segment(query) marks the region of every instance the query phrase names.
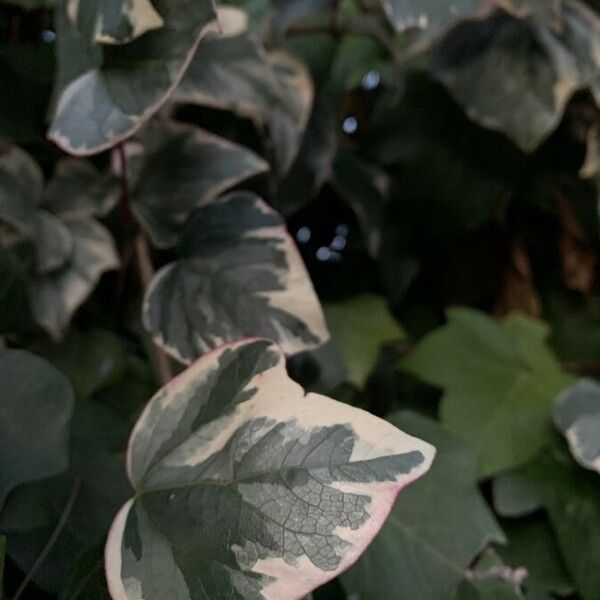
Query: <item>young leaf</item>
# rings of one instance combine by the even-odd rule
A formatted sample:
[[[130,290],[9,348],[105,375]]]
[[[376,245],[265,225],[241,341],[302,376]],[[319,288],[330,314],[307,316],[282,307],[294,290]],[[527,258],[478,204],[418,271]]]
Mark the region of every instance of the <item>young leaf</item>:
[[[78,20],[79,27],[74,26],[68,14],[73,1],[62,0],[57,13],[59,71],[57,76],[54,113],[49,138],[66,151],[79,155],[90,155],[112,147],[138,130],[150,116],[158,110],[178,84],[195,52],[200,40],[214,25],[215,14],[212,0],[158,0],[153,3],[157,13],[164,22],[164,26],[145,33],[142,37],[123,45],[99,44],[93,40],[96,34],[94,22],[85,18],[85,26]]]
[[[333,334],[337,338],[348,367],[349,380],[359,388],[363,387],[377,360],[381,345],[386,342],[398,341],[406,336],[390,312],[386,302],[382,297],[372,294],[368,294],[353,298],[342,303],[329,304],[324,307],[327,322]]]
[[[475,455],[465,443],[448,432],[436,422],[411,412],[400,412],[390,416],[390,422],[410,434],[421,438],[437,447],[436,458],[429,473],[417,484],[400,495],[389,518],[367,551],[341,579],[349,596],[357,592],[362,600],[381,600],[381,590],[386,590],[386,598],[417,598],[421,600],[437,600],[441,598],[450,598],[475,556],[491,541],[505,542],[503,533],[477,487],[477,463]]]
[[[453,600],[515,600],[524,598],[521,588],[521,584],[527,575],[527,571],[522,568],[513,569],[505,565],[494,549],[487,549],[478,560],[475,566],[468,571],[464,580],[452,597]]]
[[[67,10],[68,17],[72,24],[85,36],[88,22],[92,22],[93,41],[105,44],[122,44],[130,42],[147,32],[162,27],[165,22],[149,0],[102,0],[98,2],[87,2],[83,0],[70,0]]]
[[[561,393],[556,399],[554,405],[554,422],[567,439],[573,456],[578,463],[585,468],[600,473],[600,384],[590,379],[581,379],[574,385]]]
[[[234,28],[235,33],[205,40],[173,96],[176,101],[203,105],[230,111],[251,119],[258,127],[266,127],[272,140],[279,173],[287,171],[298,151],[309,117],[314,94],[312,82],[305,66],[283,52],[267,54],[251,33]],[[220,18],[224,13],[229,20],[240,20],[241,11],[229,8],[219,10]]]
[[[59,339],[77,309],[87,298],[93,290],[104,272],[116,268],[119,262],[113,239],[108,231],[96,221],[89,219],[77,219],[64,222],[73,237],[73,246],[71,254],[65,264],[59,269],[47,274],[33,274],[29,283],[30,299],[33,313],[38,323],[48,331],[54,339]]]
[[[441,410],[442,421],[454,432],[470,443],[476,449],[480,462],[480,477],[487,477],[524,464],[535,456],[551,440],[552,428],[550,416],[552,402],[555,396],[573,380],[563,372],[545,342],[548,332],[545,324],[515,313],[498,323],[482,313],[467,308],[455,308],[448,311],[448,324],[425,337],[411,354],[402,360],[402,368],[432,384],[444,388]]]
[[[137,495],[120,510],[111,529],[105,552],[108,584],[113,600],[162,600],[166,597],[224,599],[299,598],[348,567],[364,549],[381,526],[400,490],[428,470],[435,449],[369,414],[316,394],[306,393],[286,375],[283,353],[266,340],[248,340],[221,347],[203,358],[157,393],[143,412],[132,433],[127,454],[128,473]]]
[[[260,336],[277,341],[288,355],[317,346],[328,339],[328,334],[319,303],[298,251],[286,230],[283,220],[259,198],[249,193],[235,192],[196,210],[189,218],[181,237],[181,259],[166,266],[157,273],[146,294],[143,309],[144,324],[160,345],[178,360],[187,363],[216,346],[245,337]]]
[[[42,359],[23,350],[0,350],[0,412],[3,416],[0,420],[0,509],[9,491],[21,483],[32,481],[59,473],[68,466],[68,427],[73,408],[73,391],[66,378]]]
[[[152,123],[142,131],[141,139],[145,154],[141,159],[143,163],[132,192],[132,208],[142,224],[148,231],[155,245],[159,247],[174,247],[183,224],[193,209],[204,205],[213,200],[221,193],[248,178],[268,170],[268,164],[250,150],[201,130],[196,127],[169,122]]]

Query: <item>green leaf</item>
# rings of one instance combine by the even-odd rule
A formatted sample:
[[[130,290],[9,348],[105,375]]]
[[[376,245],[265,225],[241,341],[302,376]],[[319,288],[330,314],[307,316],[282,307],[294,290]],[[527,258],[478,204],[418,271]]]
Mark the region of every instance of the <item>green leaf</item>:
[[[400,495],[388,520],[367,551],[341,579],[349,595],[357,592],[362,600],[379,600],[384,589],[388,598],[417,598],[421,600],[448,598],[463,579],[466,571],[476,555],[491,541],[503,542],[505,537],[477,487],[477,462],[473,451],[463,442],[448,432],[436,422],[411,412],[403,411],[390,416],[390,422],[401,429],[434,445],[437,449],[436,458],[428,474]]]
[[[85,36],[87,28],[91,25],[94,42],[105,44],[122,44],[130,42],[147,32],[164,26],[164,20],[149,0],[102,0],[98,2],[91,2],[84,0],[72,0],[68,3],[67,14],[72,24]]]
[[[583,467],[600,473],[600,384],[590,379],[581,379],[577,383],[561,393],[556,399],[554,405],[554,421],[559,430],[564,434],[568,442],[572,454],[577,462]]]
[[[308,122],[314,94],[313,86],[309,75],[303,64],[282,52],[267,53],[251,33],[226,24],[230,21],[240,22],[244,13],[236,9],[219,9],[220,22],[224,21],[225,35],[204,40],[199,51],[174,95],[175,101],[212,107],[232,111],[241,116],[251,119],[257,127],[267,129],[273,145],[279,173],[287,171],[298,152],[304,131]]]
[[[508,539],[508,544],[497,549],[498,553],[508,565],[515,567],[525,567],[529,575],[524,586],[528,589],[532,587],[537,590],[543,590],[547,593],[555,593],[565,597],[575,592],[574,587],[568,576],[564,565],[559,554],[559,550],[546,516],[538,514],[530,518],[504,521],[503,526]]]
[[[512,18],[504,13],[498,13],[485,20],[465,21],[450,31],[435,49],[432,68],[433,75],[440,80],[464,109],[470,118],[485,127],[503,132],[525,151],[532,151],[552,133],[561,121],[566,105],[577,90],[596,86],[600,59],[595,49],[600,42],[600,18],[582,3],[569,1],[563,5],[560,34],[545,24]]]
[[[100,544],[87,549],[79,556],[71,571],[65,588],[61,590],[59,600],[108,600],[109,596],[103,569],[104,561],[103,545]]]
[[[279,343],[288,355],[318,346],[329,338],[320,306],[301,258],[279,215],[252,193],[235,192],[196,210],[189,218],[181,237],[181,259],[166,266],[157,273],[146,294],[143,309],[144,324],[157,343],[178,360],[186,363],[220,344],[246,337],[266,337]]]
[[[233,187],[243,180],[268,170],[268,164],[250,150],[191,126],[168,122],[151,123],[141,134],[141,140],[144,146],[143,164],[134,184],[131,200],[133,210],[150,235],[154,244],[159,247],[169,247],[175,245],[183,224],[193,209],[207,204],[229,188]]]
[[[521,590],[521,583],[528,574],[523,568],[512,569],[506,566],[494,549],[487,549],[478,560],[475,566],[467,572],[465,579],[460,585],[453,596],[453,600],[515,600],[524,597]]]
[[[435,450],[428,444],[400,432],[391,425],[367,413],[316,394],[307,394],[287,376],[283,353],[273,344],[264,340],[247,340],[227,345],[206,356],[158,392],[144,410],[133,431],[127,453],[128,474],[137,494],[121,509],[112,526],[105,553],[107,577],[113,600],[130,600],[142,596],[147,600],[162,600],[166,597],[226,599],[299,598],[348,567],[358,556],[380,528],[400,489],[427,471]]]
[[[353,298],[342,303],[328,304],[324,307],[327,324],[340,346],[348,368],[349,381],[358,387],[362,388],[376,363],[381,345],[385,343],[401,340],[405,334],[392,315],[384,298],[373,294],[367,294]]]
[[[448,324],[426,336],[400,364],[403,368],[431,384],[445,389],[440,410],[442,421],[455,433],[470,443],[476,449],[480,462],[480,476],[484,478],[526,463],[551,441],[552,427],[550,415],[553,398],[573,380],[570,376],[562,372],[558,363],[546,344],[548,331],[543,323],[515,313],[499,324],[481,312],[464,308],[454,308],[447,311]]]
[[[591,473],[574,464],[567,453],[561,454],[554,450],[552,454],[546,453],[534,462],[514,473],[509,473],[501,478],[504,497],[516,486],[511,485],[510,478],[518,478],[520,482],[518,489],[523,490],[525,485],[530,491],[531,503],[535,500],[546,509],[551,523],[558,540],[558,545],[568,570],[584,600],[598,600],[600,596],[600,573],[596,567],[596,558],[600,553],[600,537],[597,533],[600,529],[600,481],[596,473]],[[522,504],[522,492],[516,502],[511,502],[512,506]]]
[[[110,331],[96,328],[84,332],[74,329],[70,329],[60,344],[48,342],[37,348],[38,352],[69,378],[78,398],[88,398],[98,390],[113,383],[119,379],[125,368],[126,359],[123,340]]]
[[[2,415],[0,422],[0,454],[2,465],[0,471],[0,509],[11,490],[21,483],[32,481],[56,474],[68,467],[68,428],[73,406],[73,391],[67,379],[59,372],[37,356],[20,350],[1,350],[0,355],[0,411]]]
[[[49,138],[71,154],[88,155],[108,149],[137,131],[149,117],[159,109],[178,84],[194,54],[201,38],[214,26],[215,15],[212,0],[156,0],[153,5],[164,22],[163,27],[149,31],[134,41],[123,45],[99,44],[94,42],[95,31],[93,22],[86,20],[85,27],[75,27],[68,15],[72,2],[62,0],[57,16],[59,68],[55,92],[56,103]]]
[[[117,268],[119,260],[112,236],[102,225],[92,219],[75,219],[64,222],[73,238],[73,248],[70,256],[64,265],[59,269],[47,274],[32,274],[29,285],[30,299],[33,313],[36,320],[55,340],[59,340],[75,312],[91,293],[105,271]]]

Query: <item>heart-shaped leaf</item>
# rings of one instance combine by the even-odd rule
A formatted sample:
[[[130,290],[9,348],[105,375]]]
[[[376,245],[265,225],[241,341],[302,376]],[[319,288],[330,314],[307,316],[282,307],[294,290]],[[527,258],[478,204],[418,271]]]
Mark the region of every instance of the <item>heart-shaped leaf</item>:
[[[95,41],[96,25],[93,19],[77,20],[77,28],[69,16],[69,8],[78,2],[62,0],[57,15],[59,68],[55,93],[56,100],[49,138],[71,154],[88,155],[110,148],[139,129],[147,119],[161,107],[179,82],[195,52],[200,40],[214,25],[215,14],[212,0],[157,0],[153,6],[164,23],[162,27],[148,31],[142,36],[129,43],[121,45],[99,44]]]
[[[16,485],[57,474],[68,467],[68,427],[73,408],[73,391],[67,379],[57,370],[39,357],[21,350],[1,350],[0,355],[0,452],[0,509],[4,503],[7,495]]]
[[[557,426],[567,438],[571,452],[579,464],[586,468],[600,473],[600,384],[590,379],[582,379],[574,385],[561,393],[556,399],[554,405],[554,421]]]
[[[327,340],[328,334],[320,305],[300,256],[280,216],[255,195],[243,192],[235,192],[196,210],[190,217],[181,236],[181,259],[166,266],[157,273],[146,294],[143,310],[144,323],[157,342],[178,360],[188,363],[209,350],[223,343],[247,337],[261,336],[277,341],[288,355],[314,347]]]
[[[132,433],[127,454],[128,473],[137,495],[122,508],[113,524],[106,547],[107,578],[113,600],[161,600],[165,598],[258,599],[299,598],[348,567],[357,558],[382,525],[399,491],[426,471],[433,458],[434,448],[367,413],[316,394],[306,393],[286,375],[283,353],[273,344],[264,340],[248,340],[221,347],[203,358],[157,393],[143,412]]]

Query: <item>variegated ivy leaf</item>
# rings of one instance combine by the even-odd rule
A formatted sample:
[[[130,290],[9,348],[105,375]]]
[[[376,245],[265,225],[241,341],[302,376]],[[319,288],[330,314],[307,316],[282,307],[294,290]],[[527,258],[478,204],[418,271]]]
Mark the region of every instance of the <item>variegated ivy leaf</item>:
[[[328,334],[320,305],[298,251],[288,233],[282,218],[255,195],[244,192],[235,192],[194,211],[187,221],[181,236],[180,259],[160,270],[147,290],[143,310],[143,322],[156,341],[178,360],[187,363],[218,345],[245,337],[264,337],[277,341],[288,355],[315,347],[327,340]]]
[[[272,139],[279,171],[283,173],[289,168],[298,151],[303,133],[307,125],[314,94],[312,82],[305,67],[290,56],[281,52],[268,54],[246,28],[240,31],[243,21],[242,12],[234,9],[219,12],[225,34],[204,40],[174,96],[176,101],[197,104],[231,111],[251,119],[258,126],[267,128]]]
[[[587,469],[593,470],[600,473],[600,384],[590,379],[581,379],[577,383],[561,393],[555,400],[553,413],[556,426],[560,429],[567,439],[572,454],[577,462]]]
[[[143,130],[140,139],[143,145],[143,155],[135,158],[142,161],[142,167],[138,169],[132,191],[131,201],[134,212],[150,235],[155,245],[159,247],[170,247],[176,244],[180,229],[192,210],[213,200],[220,194],[245,179],[268,170],[268,164],[253,152],[248,149],[203,131],[194,126],[165,122],[153,122]]]
[[[148,31],[160,28],[164,25],[164,20],[149,0],[67,0],[67,14],[72,25],[85,35],[87,26],[92,22],[93,41],[106,44],[122,44],[130,42]]]
[[[386,523],[367,551],[341,578],[349,599],[356,596],[363,600],[382,600],[381,590],[386,590],[385,598],[435,600],[450,598],[465,577],[476,556],[491,542],[504,543],[506,538],[477,486],[477,459],[472,449],[437,422],[412,412],[403,411],[393,414],[389,419],[391,423],[406,432],[430,443],[437,448],[436,458],[431,469],[419,483],[404,492],[398,499]]]
[[[68,426],[73,409],[73,391],[68,381],[59,371],[37,356],[21,350],[0,350],[0,422],[0,509],[8,493],[19,484],[55,475],[68,467]]]
[[[383,7],[390,21],[398,32],[404,32],[410,29],[420,29],[435,33],[447,27],[451,24],[463,18],[475,16],[483,11],[484,3],[480,0],[422,0],[418,2],[411,0],[379,0]]]
[[[532,151],[552,133],[561,121],[566,105],[577,90],[588,88],[594,90],[598,88],[600,65],[600,18],[588,7],[576,0],[566,0],[562,8],[559,31],[542,20],[520,20],[499,12],[484,21],[465,21],[450,31],[435,49],[432,68],[434,76],[440,80],[472,119],[481,125],[504,133],[525,151]]]
[[[54,115],[49,137],[63,149],[73,154],[88,155],[110,148],[139,129],[145,121],[161,107],[180,80],[195,52],[200,40],[214,25],[215,14],[212,0],[156,0],[153,6],[165,23],[162,27],[147,32],[130,43],[121,45],[99,44],[94,41],[96,33],[94,20],[79,20],[76,28],[68,15],[70,4],[75,0],[62,0],[57,16],[59,69],[56,83]]]
[[[37,322],[55,338],[59,339],[77,309],[87,298],[93,290],[104,272],[116,268],[120,262],[111,234],[101,225],[93,219],[66,220],[65,225],[73,239],[72,250],[64,265],[57,270],[44,274],[32,274],[29,284],[30,300],[33,314]]]
[[[35,217],[36,209],[41,200],[44,178],[40,168],[30,155],[16,146],[0,141],[0,219],[8,224],[21,234],[27,237],[35,237],[37,226]]]
[[[137,494],[120,511],[111,527],[105,553],[107,579],[113,600],[224,599],[234,600],[300,598],[353,563],[380,528],[401,489],[427,471],[435,452],[432,446],[397,430],[391,425],[367,413],[316,394],[307,394],[287,376],[282,352],[266,340],[247,340],[219,348],[207,355],[157,393],[144,410],[133,431],[127,453],[128,476]]]
[[[42,206],[54,214],[64,218],[75,218],[99,216],[104,216],[115,206],[119,199],[121,192],[120,182],[116,176],[112,173],[101,174],[89,161],[79,159],[69,158],[57,163],[53,177],[44,191]]]

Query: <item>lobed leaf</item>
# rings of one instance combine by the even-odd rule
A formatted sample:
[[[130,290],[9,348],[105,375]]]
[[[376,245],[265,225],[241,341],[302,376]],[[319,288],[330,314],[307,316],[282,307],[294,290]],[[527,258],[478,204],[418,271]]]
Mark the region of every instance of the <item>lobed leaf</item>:
[[[75,0],[62,0],[57,15],[59,68],[55,91],[56,100],[49,138],[70,154],[90,155],[112,147],[138,130],[150,116],[158,110],[176,87],[193,57],[200,40],[214,25],[215,14],[212,0],[157,0],[153,6],[165,25],[147,32],[128,44],[99,44],[95,41],[96,29],[92,20],[86,19],[76,27],[69,17],[69,8]]]
[[[196,210],[188,219],[181,237],[181,258],[160,270],[147,290],[143,307],[144,324],[157,343],[178,360],[187,363],[218,345],[245,337],[262,336],[277,341],[288,355],[317,346],[327,340],[328,334],[321,308],[301,258],[279,215],[252,193],[235,192]]]
[[[540,322],[515,313],[498,324],[481,312],[465,308],[454,308],[447,311],[448,324],[425,337],[411,354],[402,361],[401,367],[432,384],[444,389],[441,408],[441,420],[455,433],[470,443],[476,449],[480,462],[480,474],[482,478],[525,464],[550,442],[552,433],[550,414],[552,401],[573,379],[562,371],[556,359],[545,343],[548,332],[546,326]]]
[[[37,356],[21,350],[0,350],[0,412],[3,416],[0,420],[0,510],[9,492],[20,484],[55,475],[68,467],[68,426],[73,408],[73,391],[67,379],[58,371]]]
[[[162,600],[166,597],[224,599],[299,598],[348,567],[361,553],[382,524],[400,490],[428,470],[435,449],[371,415],[316,394],[307,394],[286,375],[283,353],[266,340],[247,340],[221,347],[201,359],[157,393],[144,410],[133,431],[127,453],[128,473],[137,495],[126,504],[115,519],[106,546],[107,579],[113,600]]]
[[[387,342],[398,341],[405,337],[405,334],[393,317],[384,298],[373,294],[365,294],[340,303],[332,303],[325,305],[325,313],[328,326],[339,344],[348,368],[349,380],[359,388],[363,387],[377,360],[381,345]]]
[[[559,430],[565,435],[574,458],[583,467],[600,473],[600,384],[590,379],[581,379],[575,384],[561,393],[554,402],[554,421]]]

